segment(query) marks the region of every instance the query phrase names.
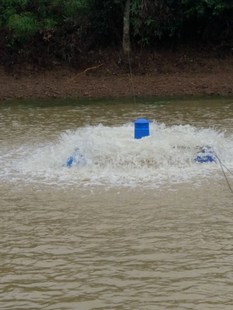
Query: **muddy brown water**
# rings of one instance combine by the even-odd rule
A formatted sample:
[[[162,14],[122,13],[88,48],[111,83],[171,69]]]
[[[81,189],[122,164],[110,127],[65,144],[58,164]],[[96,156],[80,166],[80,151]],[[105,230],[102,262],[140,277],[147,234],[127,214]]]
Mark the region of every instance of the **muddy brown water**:
[[[133,186],[118,183],[104,184],[85,181],[83,186],[77,182],[72,182],[74,176],[70,170],[71,176],[64,175],[64,179],[57,178],[57,172],[51,181],[44,171],[34,169],[30,161],[27,168],[21,157],[30,157],[32,152],[52,144],[61,133],[88,125],[95,127],[100,123],[110,127],[121,126],[140,116],[148,117],[168,126],[188,124],[196,128],[211,128],[217,132],[224,132],[223,143],[230,144],[233,139],[233,98],[182,98],[180,99],[157,99],[143,100],[135,105],[126,101],[109,101],[81,102],[72,100],[47,102],[15,102],[3,103],[0,107],[0,133],[1,155],[0,160],[2,168],[0,175],[0,308],[5,310],[10,309],[76,309],[80,310],[105,309],[233,309],[233,197],[219,168],[215,168],[214,173],[183,180],[179,178],[174,182],[148,187],[142,182]],[[231,169],[231,160],[226,155],[225,164]],[[228,173],[228,180],[233,185],[233,177]],[[45,164],[49,154],[41,157]],[[51,171],[57,167],[51,164]]]

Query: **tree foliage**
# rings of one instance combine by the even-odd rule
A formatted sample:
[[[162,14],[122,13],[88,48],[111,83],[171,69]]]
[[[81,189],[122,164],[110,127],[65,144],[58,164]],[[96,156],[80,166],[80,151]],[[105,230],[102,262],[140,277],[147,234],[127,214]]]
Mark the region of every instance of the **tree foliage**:
[[[124,8],[126,0],[0,0],[0,47],[3,52],[0,55],[2,59],[10,56],[17,58],[24,57],[36,62],[42,63],[51,57],[58,60],[68,62],[78,61],[78,55],[91,49],[113,45],[120,48],[122,40],[123,20]],[[232,47],[233,41],[233,0],[227,0],[140,0],[131,0],[130,13],[131,46],[148,47],[156,47],[166,44],[181,44],[185,43],[225,45]]]

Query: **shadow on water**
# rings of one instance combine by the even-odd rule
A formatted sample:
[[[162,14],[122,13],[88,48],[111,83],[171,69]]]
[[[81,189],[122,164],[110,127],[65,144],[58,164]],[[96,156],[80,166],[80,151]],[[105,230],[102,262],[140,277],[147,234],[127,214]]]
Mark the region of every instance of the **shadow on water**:
[[[6,100],[2,102],[0,108],[5,107],[38,108],[56,107],[65,106],[79,106],[86,105],[84,106],[101,105],[108,105],[106,106],[126,104],[132,105],[144,104],[149,104],[160,106],[166,104],[166,105],[179,104],[190,104],[195,103],[196,105],[199,101],[200,106],[212,104],[212,105],[219,104],[233,103],[233,96],[180,96],[172,97],[169,96],[165,97],[136,97],[136,104],[131,97],[117,98],[59,98],[33,99],[12,99]]]

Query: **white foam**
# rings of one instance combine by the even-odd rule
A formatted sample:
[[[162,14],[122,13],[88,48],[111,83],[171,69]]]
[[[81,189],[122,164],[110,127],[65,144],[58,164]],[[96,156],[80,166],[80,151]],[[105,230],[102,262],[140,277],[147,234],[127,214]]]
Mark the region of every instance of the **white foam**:
[[[127,124],[117,127],[111,127],[100,125],[79,128],[75,131],[67,131],[61,134],[56,141],[36,146],[31,142],[10,151],[6,149],[1,151],[0,162],[2,169],[0,173],[0,178],[9,181],[18,181],[55,184],[83,186],[88,185],[103,184],[111,186],[119,185],[133,186],[138,185],[158,187],[165,183],[189,182],[194,178],[198,180],[219,173],[219,166],[214,163],[205,164],[195,163],[194,159],[198,146],[210,145],[222,160],[229,168],[233,168],[233,137],[226,137],[224,133],[212,129],[196,128],[190,125],[180,126],[182,125],[168,127],[163,124],[152,122],[150,126],[150,136],[139,140],[133,138],[134,131],[133,124]],[[77,147],[86,159],[86,165],[82,167],[74,166],[68,169],[65,165],[67,159]]]

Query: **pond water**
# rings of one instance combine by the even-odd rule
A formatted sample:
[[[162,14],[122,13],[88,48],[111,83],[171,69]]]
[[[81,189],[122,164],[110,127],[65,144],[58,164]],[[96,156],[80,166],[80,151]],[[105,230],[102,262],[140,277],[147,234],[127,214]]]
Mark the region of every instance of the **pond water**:
[[[0,106],[0,236],[0,309],[78,309],[82,310],[101,309],[133,309],[233,309],[233,240],[233,196],[231,190],[233,186],[233,98],[214,98],[138,99],[136,104],[126,100],[94,100],[90,101],[68,100],[4,102]],[[150,137],[134,140],[134,120],[140,117],[150,119]],[[194,159],[202,146],[210,146],[216,156],[213,163],[198,163]],[[77,150],[83,161],[78,160],[71,168],[66,166],[67,159]]]

